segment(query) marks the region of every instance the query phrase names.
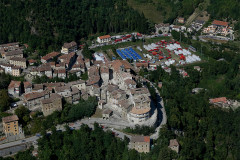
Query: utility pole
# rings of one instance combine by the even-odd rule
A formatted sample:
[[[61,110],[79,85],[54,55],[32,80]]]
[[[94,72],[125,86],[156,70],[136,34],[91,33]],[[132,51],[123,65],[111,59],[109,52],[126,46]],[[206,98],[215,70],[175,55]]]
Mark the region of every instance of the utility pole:
[[[181,30],[180,32],[180,43],[181,41]]]

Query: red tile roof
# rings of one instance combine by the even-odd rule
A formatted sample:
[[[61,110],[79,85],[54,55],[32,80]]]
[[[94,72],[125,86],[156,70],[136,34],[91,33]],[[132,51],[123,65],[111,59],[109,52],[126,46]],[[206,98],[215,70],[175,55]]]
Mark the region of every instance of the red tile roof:
[[[111,36],[109,35],[103,35],[105,36],[100,36],[99,39],[104,39],[111,38]]]
[[[179,144],[177,140],[175,139],[174,139],[170,140],[170,142],[169,147],[178,146],[179,146]]]
[[[131,140],[129,141],[134,142],[148,142],[149,144],[150,140],[150,137],[148,136],[132,136]]]
[[[210,103],[217,103],[222,102],[223,103],[227,103],[227,98],[225,97],[218,97],[220,98],[210,99]]]
[[[30,82],[26,81],[25,83],[24,81],[24,88],[28,88],[32,87],[32,84]]]
[[[58,52],[52,52],[42,57],[41,59],[48,60],[57,56],[61,53]]]
[[[30,63],[35,63],[37,61],[35,60],[31,59],[27,61]]]
[[[137,64],[136,62],[136,67],[143,67],[141,66],[145,67],[148,67],[148,63],[147,62],[143,63],[145,62],[138,62]]]
[[[145,142],[150,142],[150,137],[149,136],[145,136],[144,139]]]
[[[20,87],[21,83],[21,81],[14,81],[12,80],[9,85],[8,88],[9,89],[17,87]]]
[[[69,48],[74,47],[78,44],[74,41],[73,41],[69,43],[64,43],[63,47],[65,48]]]
[[[225,27],[228,26],[228,22],[221,21],[217,20],[215,20],[211,23],[214,25],[225,26]]]
[[[120,70],[121,65],[122,66],[126,69],[131,69],[132,67],[130,63],[126,61],[122,60],[115,60],[112,64],[113,69],[116,71]]]
[[[14,121],[18,121],[19,120],[17,115],[13,115],[11,116],[3,117],[2,120],[5,124],[6,123]]]

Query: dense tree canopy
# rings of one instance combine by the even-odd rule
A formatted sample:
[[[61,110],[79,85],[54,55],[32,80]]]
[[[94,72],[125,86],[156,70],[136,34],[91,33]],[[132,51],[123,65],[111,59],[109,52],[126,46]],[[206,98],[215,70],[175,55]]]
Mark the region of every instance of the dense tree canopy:
[[[107,0],[103,1],[95,0],[39,0],[27,1],[3,0],[0,4],[0,30],[0,43],[4,43],[16,41],[27,43],[33,48],[43,49],[43,51],[57,49],[65,42],[74,40],[79,42],[81,38],[85,38],[93,34],[97,33],[101,34],[114,32],[114,33],[130,31],[148,32],[149,26],[144,16],[135,11],[127,5],[126,0]]]

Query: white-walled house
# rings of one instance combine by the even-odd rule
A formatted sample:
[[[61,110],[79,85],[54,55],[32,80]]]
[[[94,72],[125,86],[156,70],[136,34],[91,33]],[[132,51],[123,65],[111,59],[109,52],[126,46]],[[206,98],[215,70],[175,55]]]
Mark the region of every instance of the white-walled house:
[[[101,36],[97,38],[97,42],[101,44],[103,43],[107,43],[111,41],[111,36],[109,35],[103,35],[105,36]]]

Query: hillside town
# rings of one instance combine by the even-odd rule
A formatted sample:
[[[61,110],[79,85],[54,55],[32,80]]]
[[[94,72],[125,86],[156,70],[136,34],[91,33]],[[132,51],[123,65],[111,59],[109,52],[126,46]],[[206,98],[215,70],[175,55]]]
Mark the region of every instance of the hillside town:
[[[180,17],[176,20],[178,25],[166,23],[155,24],[155,33],[149,35],[136,32],[120,35],[104,35],[96,38],[87,49],[96,49],[94,53],[90,55],[91,58],[83,56],[85,44],[78,45],[75,41],[69,42],[65,42],[62,46],[60,51],[53,51],[37,59],[33,59],[26,56],[27,44],[22,44],[18,42],[14,43],[0,44],[0,51],[1,55],[0,64],[0,74],[8,74],[14,77],[9,83],[7,91],[9,97],[17,100],[11,104],[10,108],[7,112],[13,115],[7,116],[2,118],[2,132],[0,144],[15,143],[25,143],[26,140],[23,127],[14,111],[22,105],[33,114],[40,111],[44,117],[49,116],[56,112],[62,112],[66,104],[73,105],[77,105],[81,101],[87,101],[90,97],[94,97],[97,101],[97,110],[101,115],[94,121],[106,125],[101,127],[107,131],[109,127],[115,136],[123,139],[125,136],[130,138],[129,149],[134,149],[140,153],[147,153],[151,151],[152,141],[158,137],[160,128],[167,123],[167,119],[164,107],[163,100],[159,101],[160,97],[159,91],[163,86],[161,81],[153,83],[148,80],[146,76],[140,76],[140,72],[144,72],[156,71],[160,66],[167,74],[171,75],[171,66],[174,65],[179,75],[185,78],[189,78],[189,73],[182,67],[186,65],[194,65],[193,69],[200,73],[202,72],[202,68],[195,64],[203,61],[201,56],[193,46],[172,39],[172,32],[184,32],[184,36],[201,31],[204,36],[211,36],[225,39],[234,33],[228,22],[215,20],[208,26],[205,25],[205,21],[198,19],[191,23],[189,27],[184,26],[185,22],[184,18]],[[211,107],[226,110],[236,110],[240,105],[239,101],[228,99],[225,97],[212,97],[209,101]],[[133,128],[137,126],[142,126],[155,127],[155,132],[152,136],[138,135],[132,135],[119,131],[123,126]],[[139,45],[126,45],[123,47],[118,47],[111,50],[111,54],[103,52],[100,47],[131,43],[137,40],[144,42]],[[180,145],[177,139],[170,139],[168,147],[174,152],[179,153],[180,149]],[[199,94],[205,89],[201,88],[192,88],[192,94]],[[40,134],[37,134],[28,142],[36,144]],[[155,100],[150,88],[154,89],[159,99]],[[33,155],[37,157],[37,145],[34,145]],[[160,39],[146,44],[145,40],[160,38]],[[90,119],[85,119],[85,123],[91,127]],[[80,127],[82,122],[76,122],[76,127]],[[41,83],[36,83],[36,79],[45,81]],[[22,146],[20,150],[26,149],[26,146]],[[60,131],[65,130],[60,125]],[[160,114],[163,120],[158,119]],[[67,124],[71,127],[75,124]],[[7,152],[0,155],[7,155]]]

